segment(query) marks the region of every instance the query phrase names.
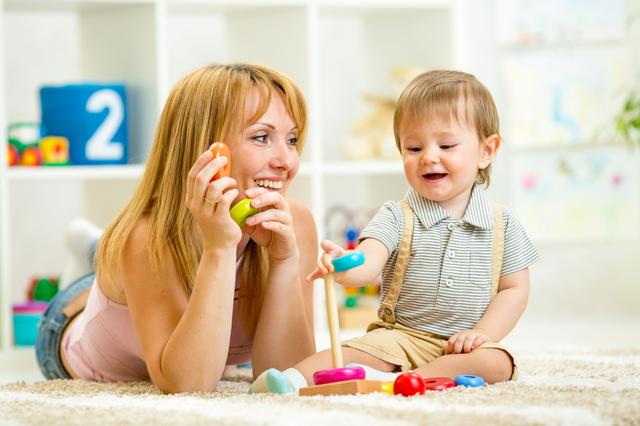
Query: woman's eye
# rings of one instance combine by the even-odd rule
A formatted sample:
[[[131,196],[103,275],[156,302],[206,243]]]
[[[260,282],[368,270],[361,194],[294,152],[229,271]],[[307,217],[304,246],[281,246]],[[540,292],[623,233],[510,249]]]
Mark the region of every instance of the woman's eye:
[[[291,145],[296,145],[298,141],[299,140],[295,137],[291,137],[293,138],[288,139],[288,143]]]
[[[254,141],[255,140],[259,142],[268,142],[268,135],[264,134],[266,135],[258,135],[254,137]]]

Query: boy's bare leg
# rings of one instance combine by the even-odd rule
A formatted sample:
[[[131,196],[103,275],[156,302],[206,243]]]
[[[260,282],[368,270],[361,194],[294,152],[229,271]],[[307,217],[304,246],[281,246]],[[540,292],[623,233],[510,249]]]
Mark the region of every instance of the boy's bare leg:
[[[511,357],[504,351],[500,349],[490,348],[479,348],[469,353],[444,355],[432,361],[428,364],[413,370],[424,378],[433,377],[454,377],[461,374],[469,374],[483,377],[486,383],[491,384],[498,382],[511,380],[513,365]]]
[[[369,366],[377,370],[385,372],[392,372],[397,366],[387,362],[365,352],[351,347],[342,347],[343,358],[345,366],[351,363],[357,363]],[[299,363],[294,367],[303,374],[309,385],[313,385],[313,375],[316,371],[329,369],[333,368],[331,350],[329,349],[317,353],[307,358]]]

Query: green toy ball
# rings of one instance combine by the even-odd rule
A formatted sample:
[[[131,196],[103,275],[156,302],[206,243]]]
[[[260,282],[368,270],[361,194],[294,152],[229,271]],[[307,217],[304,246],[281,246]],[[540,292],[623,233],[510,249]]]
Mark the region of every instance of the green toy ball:
[[[230,214],[232,218],[240,227],[244,226],[246,219],[250,216],[260,211],[259,209],[252,207],[251,204],[252,199],[246,198],[239,202],[230,210]]]

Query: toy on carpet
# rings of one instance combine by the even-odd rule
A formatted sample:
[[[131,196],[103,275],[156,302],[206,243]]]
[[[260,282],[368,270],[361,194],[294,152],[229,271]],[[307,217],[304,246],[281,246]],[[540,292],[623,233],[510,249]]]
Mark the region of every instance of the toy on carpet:
[[[448,377],[435,377],[431,378],[424,378],[425,390],[430,391],[442,391],[449,388],[457,386],[456,385],[455,381]]]
[[[255,213],[259,212],[259,209],[252,207],[251,204],[252,199],[246,197],[230,209],[230,214],[232,218],[240,227],[244,226],[247,218]],[[214,159],[220,157],[227,157],[227,164],[217,172],[213,177],[211,181],[217,180],[217,179],[230,176],[231,168],[231,156],[230,151],[226,144],[215,142],[209,149],[212,153]]]
[[[305,396],[339,394],[349,394],[379,392],[382,388],[382,381],[364,380],[366,371],[361,367],[344,367],[339,337],[339,326],[334,288],[334,273],[330,272],[325,277],[324,281],[325,289],[327,314],[329,325],[333,369],[317,371],[313,377],[315,385],[299,389],[299,396]],[[363,252],[355,251],[333,260],[334,272],[342,272],[363,264],[365,260]]]
[[[414,372],[406,372],[399,375],[396,379],[393,386],[393,392],[396,396],[399,394],[407,397],[412,396],[417,394],[421,395],[425,393],[425,380],[418,374]]]
[[[483,378],[479,376],[471,375],[459,375],[455,377],[455,381],[456,385],[468,387],[480,387],[485,386],[485,382]]]

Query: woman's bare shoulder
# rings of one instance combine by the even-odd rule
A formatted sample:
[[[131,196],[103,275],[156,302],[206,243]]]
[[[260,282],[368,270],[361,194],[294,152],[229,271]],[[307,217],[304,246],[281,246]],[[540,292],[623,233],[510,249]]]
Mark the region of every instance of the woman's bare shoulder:
[[[160,275],[166,278],[175,276],[174,265],[168,252],[161,257],[166,260],[159,265],[154,265],[151,258],[151,253],[149,245],[150,221],[148,217],[142,216],[134,225],[123,248],[121,266],[117,274],[113,274],[114,282],[101,282],[100,286],[107,297],[117,303],[128,305],[127,294],[131,294],[132,287],[140,288],[153,283],[157,283],[157,279]]]
[[[296,237],[301,250],[308,251],[309,249],[317,246],[318,242],[316,226],[313,216],[309,208],[300,202],[293,200],[289,200],[290,209],[294,224],[294,228],[296,233]]]
[[[308,226],[310,225],[315,228],[315,223],[313,217],[310,210],[307,206],[300,202],[292,199],[288,199],[290,210],[292,217],[297,224]]]

